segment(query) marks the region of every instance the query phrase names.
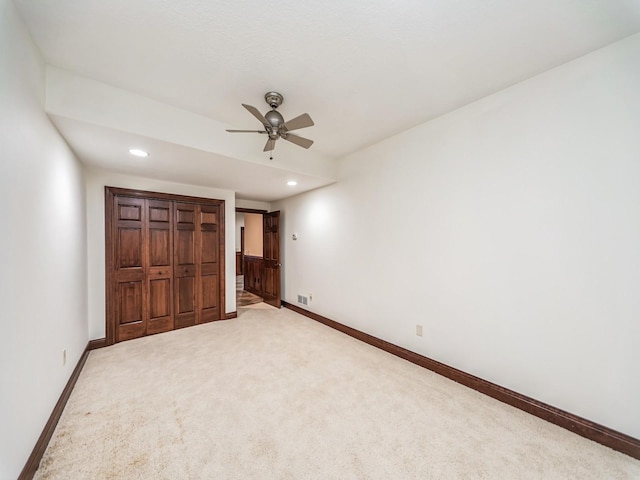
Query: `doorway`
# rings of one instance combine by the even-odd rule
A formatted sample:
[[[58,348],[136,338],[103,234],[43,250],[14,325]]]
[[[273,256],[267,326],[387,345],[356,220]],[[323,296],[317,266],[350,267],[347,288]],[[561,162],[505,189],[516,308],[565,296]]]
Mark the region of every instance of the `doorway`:
[[[259,210],[236,208],[236,305],[241,307],[264,302],[280,309],[281,301],[280,272],[281,268],[280,257],[280,241],[279,212],[268,213],[264,210]]]
[[[263,302],[261,287],[261,272],[263,260],[263,246],[262,215],[267,211],[242,209],[238,208],[236,212],[236,301],[237,307],[242,307]]]

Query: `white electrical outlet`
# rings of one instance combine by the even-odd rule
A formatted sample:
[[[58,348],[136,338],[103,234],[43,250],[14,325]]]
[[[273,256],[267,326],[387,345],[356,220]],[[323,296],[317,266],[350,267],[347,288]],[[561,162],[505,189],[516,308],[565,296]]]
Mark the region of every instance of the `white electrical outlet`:
[[[67,355],[66,349],[63,349],[62,352],[62,365],[64,366],[66,365]]]
[[[312,301],[312,294],[310,294],[308,295],[309,301]]]
[[[423,335],[423,329],[422,325],[416,324],[416,335],[422,337]]]

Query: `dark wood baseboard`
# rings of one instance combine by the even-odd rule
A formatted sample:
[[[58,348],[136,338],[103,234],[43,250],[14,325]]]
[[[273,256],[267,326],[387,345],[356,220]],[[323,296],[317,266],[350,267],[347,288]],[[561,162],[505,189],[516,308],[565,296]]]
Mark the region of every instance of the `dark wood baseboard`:
[[[87,346],[88,351],[89,350],[93,350],[107,346],[106,339],[107,338],[102,338],[98,339],[90,340]]]
[[[225,319],[230,319],[237,318],[238,314],[237,315],[237,311],[232,311],[234,312],[229,312],[225,314]]]
[[[589,439],[640,460],[640,440],[531,398],[488,381],[416,353],[309,311],[287,302],[283,301],[285,307],[364,342],[388,352],[489,396]]]
[[[31,480],[35,474],[38,468],[43,455],[54,432],[56,426],[61,416],[65,406],[74,387],[91,350],[96,348],[101,341],[106,343],[104,338],[99,340],[93,340],[88,343],[59,398],[41,434],[18,479],[19,480]]]

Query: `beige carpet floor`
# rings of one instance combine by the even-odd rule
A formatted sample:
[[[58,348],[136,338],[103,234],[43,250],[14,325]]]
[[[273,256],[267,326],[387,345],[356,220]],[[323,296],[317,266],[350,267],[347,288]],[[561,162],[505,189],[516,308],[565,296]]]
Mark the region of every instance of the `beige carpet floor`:
[[[277,310],[262,303],[239,310],[238,318],[139,339],[92,351],[36,474],[37,479],[533,479],[640,479],[640,461],[608,449],[307,319],[287,309]]]

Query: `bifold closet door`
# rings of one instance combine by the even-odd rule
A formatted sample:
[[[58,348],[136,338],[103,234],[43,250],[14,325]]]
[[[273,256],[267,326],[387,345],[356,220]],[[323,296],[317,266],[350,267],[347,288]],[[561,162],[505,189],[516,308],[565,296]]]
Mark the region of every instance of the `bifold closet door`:
[[[175,309],[175,327],[179,328],[220,319],[220,294],[219,219],[219,206],[193,204],[176,202],[175,206],[176,216],[174,231],[174,267],[175,289],[174,297]]]
[[[198,267],[196,259],[196,224],[197,206],[193,204],[176,202],[175,207],[174,244],[174,270],[175,288],[174,292],[175,314],[174,318],[175,328],[187,327],[196,324],[196,286]]]
[[[173,330],[174,326],[173,317],[173,246],[172,242],[173,236],[173,202],[154,200],[147,200],[148,222],[148,273],[147,277],[148,299],[147,303],[148,307],[147,325],[146,334],[160,333]]]
[[[219,241],[219,206],[200,205],[199,220],[197,227],[198,235],[198,257],[200,262],[199,295],[197,301],[197,308],[199,315],[199,322],[210,322],[221,318],[220,293],[221,289],[219,276],[220,266],[219,250],[220,246]]]
[[[171,263],[172,257],[172,202],[123,197],[115,197],[115,235],[114,256],[115,260],[114,283],[116,341],[126,340],[173,329],[172,307],[173,272]]]
[[[126,340],[225,318],[224,307],[225,292],[224,215],[224,201],[219,200],[109,187],[105,187],[106,273],[106,341],[108,345]]]

